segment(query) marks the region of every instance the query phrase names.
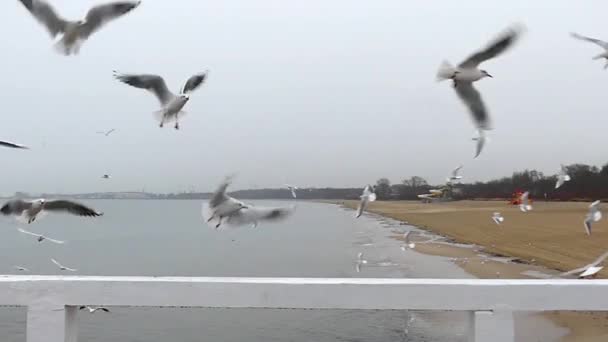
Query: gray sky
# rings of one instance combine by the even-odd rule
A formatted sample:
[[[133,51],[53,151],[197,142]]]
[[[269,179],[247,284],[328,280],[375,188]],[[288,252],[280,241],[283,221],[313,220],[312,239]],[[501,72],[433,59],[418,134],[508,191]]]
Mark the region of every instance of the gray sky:
[[[420,175],[432,182],[440,182],[461,162],[466,181],[483,180],[510,174],[514,170],[533,168],[555,174],[561,163],[601,164],[607,161],[605,152],[607,115],[604,107],[608,78],[601,61],[591,61],[601,48],[569,38],[570,30],[608,40],[608,30],[604,30],[608,1],[524,0],[503,2],[467,1],[468,7],[459,8],[462,2],[449,1],[265,0],[145,0],[137,10],[103,28],[88,40],[77,57],[65,57],[55,53],[46,30],[36,22],[17,0],[0,2],[3,47],[0,84],[3,102],[0,138],[31,145],[32,151],[0,150],[3,162],[0,193],[9,194],[18,190],[37,192],[67,192],[141,190],[164,192],[186,190],[212,190],[227,173],[239,172],[234,188],[279,186],[286,182],[306,186],[362,186],[384,176],[395,182],[412,175]],[[512,22],[523,22],[529,30],[513,50],[483,66],[496,78],[477,82],[493,118],[494,128],[483,154],[474,161],[473,123],[448,83],[434,83],[435,72],[443,58],[456,64],[482,46]],[[160,107],[154,96],[113,80],[113,69],[125,72],[157,73],[165,77],[171,90],[177,91],[192,73],[210,69],[209,81],[192,96],[179,132],[169,126],[161,130],[151,114]],[[80,18],[96,0],[51,0],[61,14],[68,18]],[[94,132],[112,128],[118,130],[107,138]],[[104,172],[114,175],[110,182],[99,179]]]

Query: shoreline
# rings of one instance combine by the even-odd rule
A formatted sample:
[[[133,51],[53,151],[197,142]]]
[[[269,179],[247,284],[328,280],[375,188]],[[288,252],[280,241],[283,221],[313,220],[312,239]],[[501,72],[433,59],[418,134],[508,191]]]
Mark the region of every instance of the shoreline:
[[[537,252],[536,243],[520,241],[518,248],[510,246],[509,229],[516,229],[518,221],[514,218],[525,219],[524,213],[520,213],[517,207],[494,201],[467,201],[432,204],[424,204],[408,201],[373,202],[367,211],[381,216],[387,217],[422,230],[444,237],[454,242],[424,243],[415,234],[409,239],[416,244],[415,251],[424,254],[453,258],[453,262],[468,273],[480,279],[497,278],[522,279],[535,278],[525,272],[533,272],[547,274],[557,274],[562,270],[569,269],[568,265],[576,263],[576,257],[562,264],[561,260],[550,260],[545,254]],[[597,342],[608,340],[608,313],[594,312],[567,312],[546,312],[538,313],[558,326],[569,329],[569,333],[560,340],[564,342],[586,341]],[[555,210],[567,209],[568,219],[559,214],[560,224],[554,225],[556,231],[582,215],[584,219],[586,204],[561,202],[556,205],[544,205],[537,202],[534,209],[539,207],[531,221],[532,226],[539,220],[555,221],[549,218]],[[500,211],[505,217],[505,223],[499,227],[489,218],[493,211]],[[327,202],[356,210],[359,201],[333,201]],[[452,227],[464,223],[470,229],[463,229],[457,234],[450,234]],[[390,237],[403,242],[402,232],[395,230]],[[586,251],[587,257],[593,260],[596,256],[595,252]],[[544,243],[555,244],[556,239],[549,238]],[[479,225],[491,233],[479,232]],[[574,269],[591,261],[581,261]],[[606,275],[605,269],[599,276],[603,279]],[[600,221],[593,229],[600,229]],[[439,226],[449,221],[448,227]],[[517,222],[508,226],[509,220]],[[514,250],[524,253],[508,253]],[[554,265],[562,266],[556,271]],[[529,240],[535,241],[532,233]],[[579,234],[585,235],[581,228]],[[468,246],[459,246],[455,244],[464,244]],[[464,216],[464,220],[457,219]],[[525,228],[529,231],[534,229]]]

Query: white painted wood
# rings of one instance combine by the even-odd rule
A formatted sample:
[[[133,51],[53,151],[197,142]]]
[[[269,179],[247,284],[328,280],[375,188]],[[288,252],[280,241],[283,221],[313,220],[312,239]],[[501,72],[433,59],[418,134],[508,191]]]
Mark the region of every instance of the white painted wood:
[[[42,305],[29,306],[27,312],[26,335],[27,342],[64,342],[66,337],[65,312],[56,310],[58,308],[51,305],[40,304]]]
[[[513,313],[508,311],[477,311],[473,313],[474,321],[473,328],[470,332],[473,337],[472,342],[515,342],[515,331]]]

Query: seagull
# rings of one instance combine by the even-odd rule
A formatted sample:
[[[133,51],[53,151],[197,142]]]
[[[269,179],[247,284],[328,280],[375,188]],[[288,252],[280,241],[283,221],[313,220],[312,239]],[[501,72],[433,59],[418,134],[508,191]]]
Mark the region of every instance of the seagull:
[[[608,251],[600,256],[590,264],[567,272],[562,273],[558,276],[562,277],[580,273],[578,277],[584,277],[592,275],[600,271],[604,266],[599,266],[608,256]]]
[[[367,264],[369,262],[366,260],[362,259],[363,253],[361,252],[359,252],[357,256],[356,267],[356,272],[359,273],[360,271],[361,265]]]
[[[259,221],[278,221],[284,219],[292,214],[295,210],[295,206],[287,207],[263,207],[249,206],[240,210],[229,216],[226,221],[227,224],[235,226],[249,224],[251,224],[253,228],[257,227]]]
[[[481,63],[496,57],[506,51],[518,38],[521,35],[522,27],[518,26],[512,26],[493,41],[484,49],[475,53],[467,58],[456,67],[452,66],[446,60],[442,63],[437,74],[437,81],[452,79],[456,93],[467,106],[471,113],[478,129],[483,130],[487,130],[491,129],[490,120],[487,111],[480,94],[474,87],[473,83],[485,77],[493,77],[486,70],[477,69]]]
[[[557,189],[563,185],[566,182],[571,180],[571,178],[567,173],[565,168],[562,164],[560,172],[557,177],[557,181],[555,187],[555,189]]]
[[[498,225],[499,225],[504,221],[504,217],[498,212],[494,212],[492,218],[493,221]]]
[[[211,211],[211,215],[207,221],[208,222],[217,217],[219,220],[215,228],[219,228],[222,223],[222,219],[225,217],[229,217],[243,209],[248,208],[246,204],[226,194],[226,188],[231,184],[232,177],[227,177],[219,187],[208,202],[208,206]]]
[[[591,235],[591,233],[592,223],[597,222],[602,219],[602,214],[599,208],[600,201],[598,200],[590,204],[588,213],[584,222],[585,232],[586,230],[587,235]]]
[[[603,48],[605,51],[598,55],[592,58],[593,60],[604,59],[606,60],[606,64],[604,65],[604,69],[608,69],[608,43],[604,41],[580,35],[576,33],[571,33],[571,36],[576,39],[585,41],[593,43]]]
[[[80,306],[79,309],[80,310],[86,309],[92,314],[96,312],[97,311],[103,311],[109,313],[110,311],[108,308],[104,307],[100,307],[84,306]]]
[[[9,147],[7,148],[24,149],[29,149],[27,146],[15,143],[4,141],[0,141],[0,146]]]
[[[459,171],[463,168],[463,165],[460,165],[460,166],[453,170],[451,176],[447,178],[447,182],[450,183],[451,183],[454,181],[460,181],[463,177],[459,175]]]
[[[373,202],[375,201],[377,196],[376,195],[373,191],[373,189],[371,185],[367,185],[364,189],[362,194],[360,197],[360,203],[357,210],[356,218],[359,218],[366,209],[369,203],[369,202]]]
[[[296,186],[295,186],[288,184],[283,185],[290,191],[291,191],[292,196],[295,200],[297,198],[296,194],[296,190],[298,190],[300,189]]]
[[[110,130],[105,132],[101,131],[98,131],[95,133],[99,134],[103,134],[107,137],[108,136],[113,132],[116,130],[114,129],[110,129]]]
[[[486,137],[484,131],[480,129],[479,131],[478,129],[478,135],[477,137],[473,137],[472,140],[477,142],[476,145],[476,153],[474,158],[477,158],[480,154],[486,142]]]
[[[69,268],[65,266],[64,266],[57,261],[55,259],[51,258],[51,261],[61,269],[59,270],[65,271],[76,272],[77,270],[78,269]]]
[[[175,129],[179,129],[179,118],[186,113],[182,110],[190,98],[190,93],[199,88],[204,82],[208,75],[208,71],[196,74],[190,77],[184,85],[178,96],[169,91],[164,79],[160,76],[151,74],[120,74],[114,70],[114,77],[124,83],[134,87],[147,90],[153,93],[159,101],[162,107],[161,109],[155,112],[160,122],[161,129],[165,122],[169,122],[175,119]]]
[[[28,223],[32,223],[41,211],[66,211],[71,214],[81,216],[85,216],[94,217],[104,215],[102,213],[78,203],[66,200],[54,200],[48,201],[44,199],[40,199],[29,201],[21,200],[17,199],[6,202],[0,209],[0,212],[5,215],[13,215],[20,216],[25,219]]]
[[[407,248],[412,249],[414,249],[416,245],[416,244],[410,241],[409,236],[411,232],[412,231],[408,231],[403,234],[403,237],[405,244],[401,246],[401,250],[405,251]]]
[[[120,1],[98,5],[90,9],[83,20],[73,21],[66,20],[59,16],[51,5],[43,0],[19,0],[25,7],[35,18],[41,24],[46,27],[52,38],[62,35],[61,39],[55,44],[55,49],[60,53],[66,55],[77,54],[83,42],[104,25],[110,21],[118,18],[138,7],[142,1]]]
[[[20,266],[13,266],[14,269],[18,271],[25,272],[29,272],[30,270],[24,267]]]
[[[18,228],[18,231],[25,234],[37,237],[37,241],[40,242],[47,240],[54,243],[58,244],[62,244],[66,242],[64,241],[58,240],[47,237],[43,235],[30,232],[21,228]]]
[[[104,174],[101,178],[105,179],[109,179],[112,177],[108,174]]]
[[[527,191],[523,193],[520,198],[520,202],[519,207],[522,212],[526,212],[532,210],[532,206],[529,203],[529,192]]]

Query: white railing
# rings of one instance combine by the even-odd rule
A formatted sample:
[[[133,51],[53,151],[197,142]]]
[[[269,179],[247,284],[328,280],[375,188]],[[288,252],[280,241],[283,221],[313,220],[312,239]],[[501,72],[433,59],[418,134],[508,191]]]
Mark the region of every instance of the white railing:
[[[608,280],[531,280],[429,279],[366,279],[306,278],[200,278],[178,277],[118,277],[84,276],[0,276],[0,305],[27,306],[27,342],[77,342],[77,306],[84,305],[151,307],[256,308],[327,309],[428,310],[466,311],[470,313],[469,340],[477,342],[514,342],[513,312],[520,311],[576,310],[595,311],[608,311]]]

